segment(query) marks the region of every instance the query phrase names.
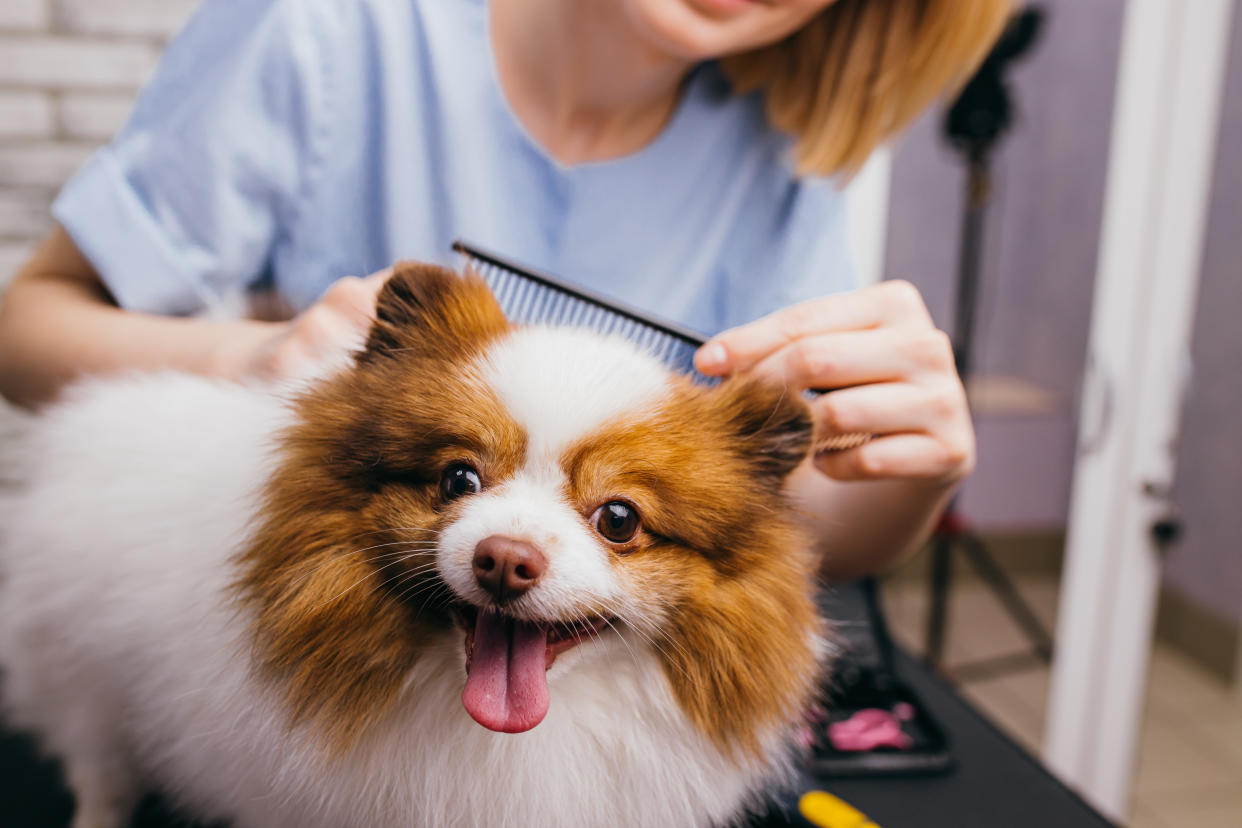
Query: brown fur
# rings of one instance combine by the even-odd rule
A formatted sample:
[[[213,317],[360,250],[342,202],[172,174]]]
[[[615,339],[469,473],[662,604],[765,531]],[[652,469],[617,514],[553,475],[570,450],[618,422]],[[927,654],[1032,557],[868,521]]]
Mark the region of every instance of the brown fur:
[[[644,593],[661,596],[666,604],[666,620],[655,640],[676,696],[695,724],[723,749],[759,754],[758,734],[795,716],[811,697],[818,672],[812,636],[823,633],[813,603],[813,566],[806,541],[793,525],[783,486],[785,478],[806,454],[812,432],[808,409],[798,396],[787,397],[778,388],[756,381],[731,380],[711,392],[685,383],[666,406],[650,415],[620,423],[573,448],[566,461],[574,496],[588,508],[623,495],[638,507],[646,530],[615,563]]]
[[[294,724],[313,728],[339,756],[389,709],[426,641],[449,630],[450,592],[428,568],[434,534],[454,519],[455,506],[438,501],[439,473],[451,463],[465,461],[479,469],[485,488],[506,480],[523,464],[526,437],[468,365],[510,327],[482,281],[424,265],[401,265],[379,297],[377,320],[355,368],[322,384],[296,402],[297,422],[283,438],[281,462],[269,483],[254,540],[243,556],[239,592],[254,612],[257,663],[283,695]],[[661,603],[664,616],[654,640],[677,698],[701,732],[729,751],[759,753],[758,734],[791,719],[810,697],[817,671],[812,639],[821,630],[812,602],[812,566],[784,499],[783,480],[809,449],[810,416],[802,399],[760,382],[735,380],[711,391],[680,380],[666,402],[605,429],[570,449],[563,458],[571,497],[586,520],[601,503],[620,497],[636,504],[645,528],[631,548],[614,550],[618,575]],[[390,552],[419,551],[407,562]]]
[[[455,369],[509,327],[483,282],[426,265],[400,265],[379,296],[375,325],[356,369],[323,384],[297,402],[297,423],[283,438],[281,463],[268,484],[257,534],[242,558],[241,594],[256,612],[255,635],[259,665],[281,688],[294,724],[311,724],[337,752],[347,749],[389,706],[428,636],[448,628],[447,589],[419,566],[430,558],[422,553],[405,562],[386,552],[429,549],[430,533],[397,527],[437,530],[451,519],[452,508],[439,509],[436,496],[441,468],[457,460],[468,460],[488,479],[511,476],[524,454],[524,436],[492,395]]]

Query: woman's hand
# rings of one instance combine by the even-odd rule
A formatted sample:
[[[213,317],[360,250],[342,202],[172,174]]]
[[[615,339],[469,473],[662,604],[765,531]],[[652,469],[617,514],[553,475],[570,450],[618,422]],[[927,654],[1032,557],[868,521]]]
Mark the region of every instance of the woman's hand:
[[[818,452],[813,461],[822,473],[838,480],[910,479],[942,485],[957,483],[974,468],[975,440],[964,388],[956,372],[949,337],[935,327],[918,290],[906,281],[888,281],[850,293],[825,297],[793,306],[715,336],[696,353],[696,368],[711,376],[753,370],[777,376],[793,388],[831,390],[813,402],[817,444],[839,435],[859,432],[875,435],[868,443],[847,450]]]
[[[317,302],[298,316],[286,322],[255,325],[242,334],[221,344],[217,357],[217,373],[230,379],[292,380],[313,377],[339,364],[364,345],[367,334],[376,312],[376,297],[392,270],[386,269],[363,278],[348,276],[334,282]]]

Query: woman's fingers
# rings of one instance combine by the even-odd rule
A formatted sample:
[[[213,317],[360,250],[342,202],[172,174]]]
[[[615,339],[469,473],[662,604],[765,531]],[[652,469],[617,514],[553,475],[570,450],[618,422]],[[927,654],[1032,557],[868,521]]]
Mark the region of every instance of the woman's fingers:
[[[283,330],[261,346],[249,361],[252,374],[274,379],[296,379],[321,374],[345,363],[351,353],[363,347],[367,333],[375,317],[376,296],[391,273],[390,268],[363,278],[348,276],[334,282],[317,302],[285,325]]]
[[[391,269],[387,269],[363,278],[352,276],[343,277],[332,284],[316,305],[329,307],[357,324],[369,324],[375,317],[376,296],[391,273]]]
[[[889,325],[931,327],[931,320],[917,288],[906,281],[893,280],[849,293],[819,298],[783,309],[756,321],[724,332],[710,340],[696,355],[696,367],[702,372],[713,375],[749,369],[783,347],[804,338],[832,332],[865,330]]]
[[[819,389],[827,392],[812,404],[816,419],[816,443],[828,449],[854,435],[873,435],[865,444],[815,454],[815,464],[825,475],[842,480],[923,479],[938,485],[959,481],[973,468],[975,444],[965,393],[956,374],[950,338],[935,327],[917,289],[905,282],[896,281],[797,305],[714,337],[696,355],[696,368],[715,375],[751,370],[774,377],[793,389]]]
[[[298,334],[307,350],[317,356],[355,347],[365,336],[376,316],[376,299],[383,285],[391,275],[391,269],[386,269],[362,278],[347,275],[333,283],[319,300],[302,314],[297,321]]]
[[[843,451],[820,453],[814,457],[815,466],[828,477],[844,481],[890,479],[898,478],[919,479],[940,483],[953,483],[968,475],[974,464],[973,441],[950,443],[926,434],[903,433],[877,438],[861,446]]]
[[[921,326],[912,329],[888,327],[867,330],[827,333],[808,336],[788,343],[769,354],[753,367],[756,372],[780,378],[785,382],[800,388],[828,389],[912,378],[923,374],[951,372],[953,364],[952,350],[947,336],[934,328]]]
[[[375,300],[383,286],[392,275],[393,271],[392,266],[373,273],[362,279],[364,285],[369,293],[372,316],[374,311]]]
[[[816,426],[817,441],[838,435],[859,433],[882,435],[905,432],[923,432],[937,434],[960,427],[961,412],[965,404],[964,393],[959,382],[944,379],[924,384],[906,383],[883,383],[853,387],[824,394],[811,404]]]
[[[930,378],[924,383],[886,382],[838,390],[823,395],[812,403],[818,445],[830,444],[834,437],[861,433],[874,435],[872,440],[861,446],[816,454],[815,464],[825,475],[843,480],[910,478],[955,482],[973,469],[975,443],[966,405],[964,389],[954,375]]]

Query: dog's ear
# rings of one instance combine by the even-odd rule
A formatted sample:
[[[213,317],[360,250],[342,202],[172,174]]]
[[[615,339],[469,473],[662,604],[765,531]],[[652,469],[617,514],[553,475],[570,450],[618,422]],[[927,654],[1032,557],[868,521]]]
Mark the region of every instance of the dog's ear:
[[[759,476],[780,484],[807,457],[811,446],[813,434],[813,422],[810,408],[801,393],[765,378],[737,376],[728,379],[710,393],[711,405],[727,438],[736,441],[745,460]]]
[[[399,262],[378,295],[375,321],[371,327],[365,351],[358,358],[362,362],[413,352],[424,357],[456,359],[466,352],[476,350],[509,329],[509,324],[491,292],[481,278],[469,271],[462,275],[444,267],[414,262]]]

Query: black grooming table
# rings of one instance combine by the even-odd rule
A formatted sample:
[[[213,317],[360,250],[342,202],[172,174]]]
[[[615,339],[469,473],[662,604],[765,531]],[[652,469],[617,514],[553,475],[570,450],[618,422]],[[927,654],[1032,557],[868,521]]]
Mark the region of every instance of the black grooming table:
[[[996,729],[956,693],[904,653],[896,653],[897,675],[915,691],[949,736],[956,769],[946,776],[892,779],[812,779],[807,782],[850,803],[883,828],[1050,828],[1113,828],[1111,824],[1060,783],[1020,747]],[[769,822],[770,826],[785,824],[780,819]]]
[[[983,718],[954,691],[900,650],[894,657],[898,676],[909,685],[948,734],[956,770],[946,775],[899,779],[807,778],[803,788],[825,790],[861,810],[882,828],[1110,828],[1111,824],[1053,778],[1035,760]],[[68,825],[72,799],[62,786],[55,764],[37,760],[27,739],[0,731],[0,824],[12,828],[61,828]],[[831,598],[830,611],[851,640],[865,637],[862,608],[856,590],[842,589]],[[155,798],[142,806],[133,828],[193,828],[190,823],[170,815]],[[774,810],[771,816],[758,824],[767,828],[808,824]],[[795,795],[783,799],[786,812],[794,812]]]
[[[768,817],[755,823],[751,828],[772,828],[810,825],[796,816],[797,793],[807,790],[823,790],[853,806],[882,828],[1111,828],[1115,827],[1045,770],[1035,759],[995,727],[937,676],[898,648],[892,653],[896,677],[908,687],[948,736],[953,768],[946,774],[895,778],[873,778],[804,776],[799,791],[783,797]],[[824,608],[845,640],[845,648],[860,651],[864,660],[874,648],[860,589],[843,587],[827,597]]]
[[[895,826],[940,826],[962,828],[973,826],[1004,826],[1008,828],[1078,828],[1109,828],[1111,824],[1055,779],[1027,753],[980,716],[960,696],[903,653],[897,653],[898,676],[909,683],[949,735],[957,769],[945,777],[879,780],[875,779],[815,780],[820,787],[853,804],[884,828]]]
[[[955,767],[948,775],[900,778],[832,778],[805,776],[800,789],[826,791],[853,806],[882,828],[1108,828],[1115,827],[1053,777],[1027,753],[980,716],[961,697],[902,652],[896,656],[898,676],[911,687],[949,735]],[[751,828],[781,828],[810,825],[796,816],[796,794],[784,796],[768,817],[755,823]]]

